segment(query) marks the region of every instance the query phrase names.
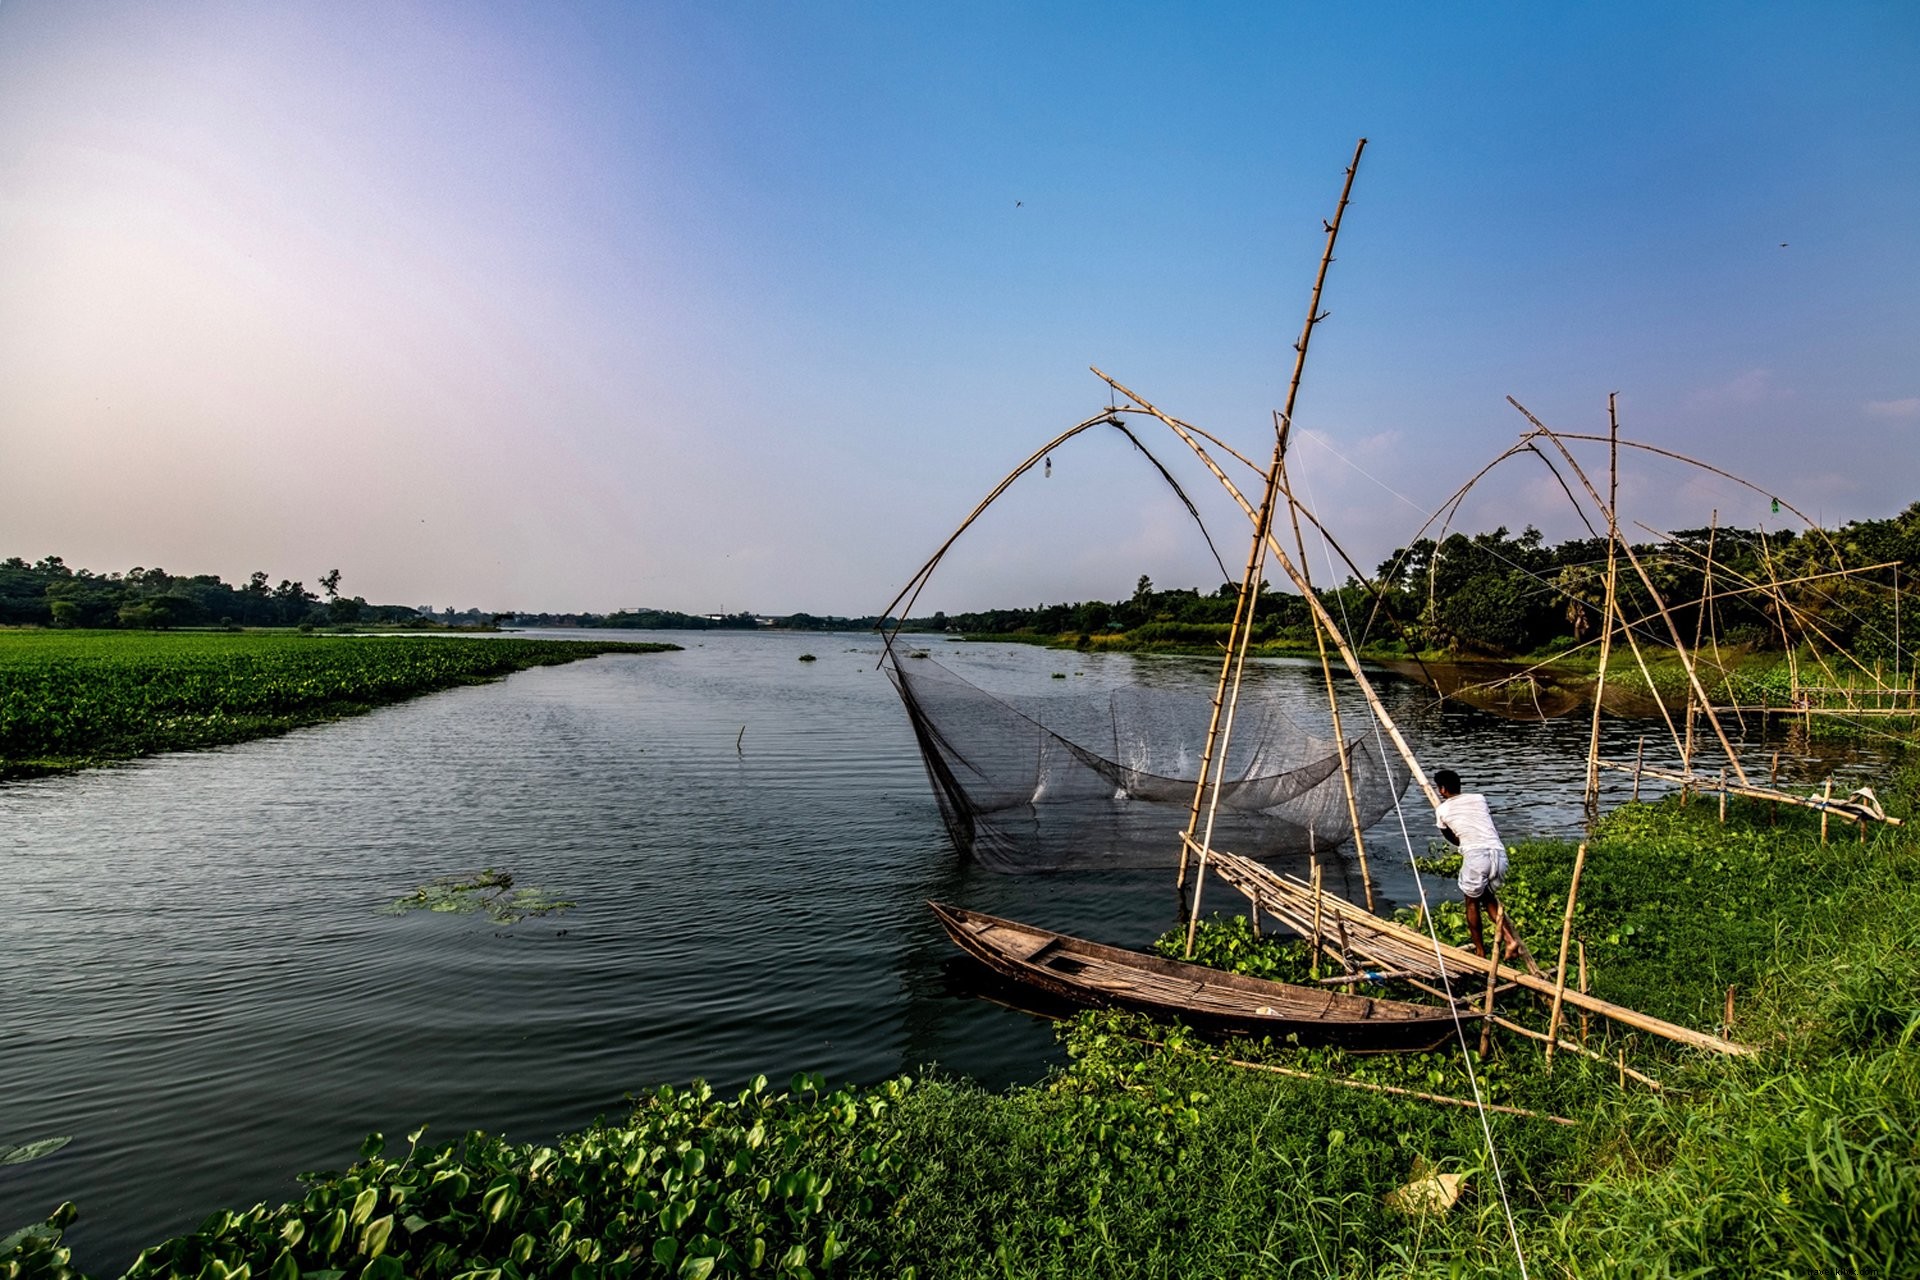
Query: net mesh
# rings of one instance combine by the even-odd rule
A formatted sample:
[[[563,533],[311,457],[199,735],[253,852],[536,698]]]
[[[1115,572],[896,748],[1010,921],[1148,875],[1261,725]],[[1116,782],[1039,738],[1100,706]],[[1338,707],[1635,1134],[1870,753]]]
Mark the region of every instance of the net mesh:
[[[994,870],[1015,873],[1086,869],[1154,868],[1176,866],[1211,715],[1211,699],[1204,694],[1133,686],[1095,695],[1012,697],[990,693],[928,657],[885,664],[909,716],[946,826],[958,850]],[[1338,748],[1331,736],[1308,731],[1271,700],[1243,693],[1227,757],[1213,844],[1259,859],[1334,847],[1352,836]],[[1406,769],[1384,761],[1371,733],[1363,730],[1346,743],[1362,828],[1388,814],[1409,779]]]

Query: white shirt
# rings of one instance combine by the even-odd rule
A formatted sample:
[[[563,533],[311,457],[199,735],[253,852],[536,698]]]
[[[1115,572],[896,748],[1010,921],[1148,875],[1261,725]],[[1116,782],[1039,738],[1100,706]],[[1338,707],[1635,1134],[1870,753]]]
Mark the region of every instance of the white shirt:
[[[1454,833],[1462,850],[1486,848],[1504,850],[1504,844],[1494,824],[1485,797],[1477,792],[1449,797],[1442,801],[1437,810],[1438,824]]]

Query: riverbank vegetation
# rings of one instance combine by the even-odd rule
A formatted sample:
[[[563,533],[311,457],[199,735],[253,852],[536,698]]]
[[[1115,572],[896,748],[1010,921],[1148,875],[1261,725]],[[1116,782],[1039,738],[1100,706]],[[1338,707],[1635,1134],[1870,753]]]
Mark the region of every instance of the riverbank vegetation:
[[[1755,1045],[1748,1058],[1711,1057],[1568,1020],[1564,1031],[1603,1060],[1563,1051],[1548,1069],[1535,1042],[1497,1033],[1489,1050],[1375,1058],[1241,1043],[1223,1049],[1130,1019],[1088,1014],[1065,1027],[1071,1062],[1036,1086],[996,1093],[940,1076],[831,1091],[811,1077],[725,1099],[698,1085],[650,1093],[625,1114],[543,1145],[481,1135],[383,1150],[376,1137],[348,1170],[309,1176],[306,1196],[285,1206],[215,1213],[199,1231],[147,1251],[132,1276],[1234,1276],[1258,1274],[1437,1276],[1517,1275],[1516,1248],[1535,1275],[1912,1275],[1920,1263],[1920,849],[1914,826],[1837,827],[1823,844],[1818,814],[1736,800],[1722,825],[1717,805],[1671,799],[1609,814],[1590,843],[1575,920],[1596,994]],[[1565,843],[1516,845],[1507,897],[1542,962],[1550,963],[1575,851]],[[1226,920],[1208,929],[1202,951],[1220,964],[1275,973],[1302,962],[1297,951]],[[65,1206],[0,1259],[0,1277],[72,1275],[58,1235],[74,1211]],[[1451,1210],[1411,1211],[1400,1188],[1457,1178]],[[1891,812],[1912,818],[1920,767],[1881,782]],[[1471,1099],[1475,1091],[1506,1110],[1487,1114],[1411,1094]],[[1622,1075],[1620,1057],[1661,1084],[1657,1092]],[[1461,927],[1451,907],[1437,922],[1450,935]]]
[[[1737,650],[1781,650],[1812,634],[1824,648],[1891,663],[1899,649],[1912,650],[1911,625],[1903,638],[1898,601],[1920,581],[1920,501],[1895,517],[1800,533],[1728,528],[1686,530],[1632,547],[1689,645],[1696,635]],[[1547,545],[1535,528],[1513,535],[1504,527],[1492,531],[1421,539],[1387,557],[1364,582],[1349,574],[1343,586],[1321,590],[1320,600],[1359,646],[1372,655],[1523,657],[1558,653],[1594,639],[1603,621],[1607,552],[1605,536]],[[1219,651],[1231,624],[1238,588],[1159,590],[1143,575],[1129,599],[959,613],[912,620],[907,629],[1026,640],[1084,648]],[[1273,652],[1315,652],[1312,621],[1303,598],[1268,590],[1256,609],[1255,642]],[[1625,616],[1652,619],[1665,636],[1654,599],[1623,556],[1618,586]]]
[[[0,631],[0,778],[58,772],[162,752],[244,741],[367,710],[444,688],[493,679],[533,666],[558,664],[608,653],[645,653],[675,645],[429,636],[338,637],[284,632],[98,632],[24,629]]]

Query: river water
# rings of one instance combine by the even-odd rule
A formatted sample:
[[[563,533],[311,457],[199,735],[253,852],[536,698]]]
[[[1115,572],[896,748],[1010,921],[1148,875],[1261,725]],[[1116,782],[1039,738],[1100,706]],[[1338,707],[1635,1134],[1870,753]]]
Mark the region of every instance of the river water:
[[[1171,876],[1149,873],[1003,877],[965,865],[949,846],[905,718],[868,634],[672,633],[684,652],[604,657],[447,692],[282,737],[65,777],[0,784],[0,1026],[0,1146],[71,1134],[62,1152],[0,1171],[0,1236],[72,1199],[82,1212],[67,1236],[83,1269],[117,1272],[141,1246],[194,1227],[211,1210],[297,1196],[298,1171],[348,1165],[366,1132],[403,1133],[425,1122],[443,1140],[475,1127],[536,1141],[621,1109],[628,1093],[702,1077],[723,1089],[804,1069],[859,1083],[934,1066],[997,1086],[1034,1079],[1060,1059],[1048,1024],[977,998],[923,903],[934,897],[1123,945],[1142,945],[1173,922]],[[1427,726],[1429,763],[1451,765],[1492,799],[1505,835],[1566,834],[1578,824],[1586,722],[1516,724],[1459,711]],[[1210,687],[1211,663],[1132,655],[1083,655],[1008,645],[937,644],[940,661],[997,692],[1045,693],[1059,671],[1081,689],[1144,682]],[[497,867],[578,903],[565,913],[502,927],[481,916],[380,910],[435,877],[467,875]],[[1312,718],[1325,708],[1317,665],[1262,663],[1260,686]],[[1399,902],[1417,893],[1392,816],[1369,839],[1381,892]],[[1641,726],[1609,722],[1609,754],[1630,757]],[[1425,853],[1432,815],[1409,805],[1410,844]],[[1207,900],[1227,910],[1237,901],[1215,886]]]

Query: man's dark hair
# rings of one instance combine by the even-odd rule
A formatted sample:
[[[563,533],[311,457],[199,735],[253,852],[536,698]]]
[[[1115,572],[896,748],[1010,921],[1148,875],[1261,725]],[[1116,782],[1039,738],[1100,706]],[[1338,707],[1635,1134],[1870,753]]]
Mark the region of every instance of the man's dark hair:
[[[1457,793],[1461,792],[1461,780],[1458,774],[1450,769],[1441,769],[1435,771],[1432,777],[1433,782],[1436,788],[1447,791]]]

